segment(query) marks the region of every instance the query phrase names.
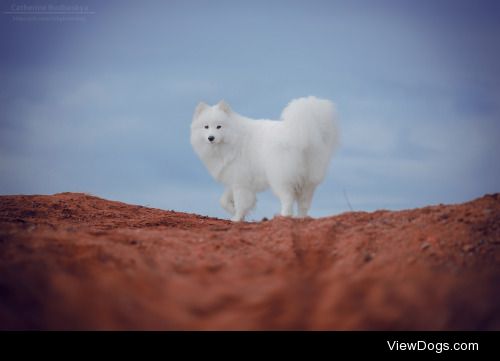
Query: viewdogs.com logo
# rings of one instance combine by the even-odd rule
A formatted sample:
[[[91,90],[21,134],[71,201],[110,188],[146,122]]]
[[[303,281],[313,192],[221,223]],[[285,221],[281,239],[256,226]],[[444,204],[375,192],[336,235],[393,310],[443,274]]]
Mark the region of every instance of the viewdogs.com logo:
[[[2,13],[5,15],[10,15],[13,21],[86,21],[88,15],[96,14],[87,5],[69,4],[38,4],[34,5],[28,4],[17,4],[13,3]]]
[[[390,351],[433,351],[437,353],[441,353],[444,351],[478,351],[479,347],[478,343],[465,343],[467,342],[459,343],[455,343],[451,344],[446,342],[428,342],[420,340],[416,342],[409,342],[387,341],[388,346]]]

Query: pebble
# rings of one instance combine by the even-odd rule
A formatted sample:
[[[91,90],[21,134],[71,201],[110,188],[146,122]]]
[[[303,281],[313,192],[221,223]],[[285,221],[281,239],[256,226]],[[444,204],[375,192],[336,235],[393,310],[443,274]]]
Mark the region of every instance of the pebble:
[[[462,248],[463,251],[465,252],[469,252],[473,250],[474,249],[474,245],[468,244],[466,246],[465,244]]]
[[[430,247],[430,244],[426,242],[421,245],[421,249],[424,250]]]
[[[373,259],[373,255],[369,253],[366,253],[364,256],[364,262],[368,262],[372,260]]]

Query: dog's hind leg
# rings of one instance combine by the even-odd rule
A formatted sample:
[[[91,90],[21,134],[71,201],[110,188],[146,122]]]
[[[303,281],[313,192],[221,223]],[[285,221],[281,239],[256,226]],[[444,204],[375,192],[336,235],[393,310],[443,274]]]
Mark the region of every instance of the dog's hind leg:
[[[295,200],[295,194],[293,190],[289,187],[282,186],[280,187],[271,187],[276,196],[280,199],[281,205],[281,216],[290,217],[293,215],[293,208]]]
[[[312,184],[308,184],[302,188],[299,194],[297,199],[298,205],[298,218],[307,217],[311,204],[316,185]]]
[[[220,199],[220,203],[223,208],[229,213],[233,216],[234,216],[236,212],[234,202],[234,197],[233,192],[231,188],[226,188],[223,194]]]
[[[248,212],[255,206],[256,202],[256,197],[255,193],[249,190],[242,188],[238,188],[233,190],[235,213],[231,220],[234,221],[243,221]]]

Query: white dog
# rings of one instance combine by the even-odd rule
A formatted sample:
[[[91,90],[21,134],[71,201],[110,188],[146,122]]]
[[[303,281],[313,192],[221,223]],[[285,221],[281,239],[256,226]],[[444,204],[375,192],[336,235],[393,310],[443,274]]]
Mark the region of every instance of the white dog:
[[[231,214],[233,221],[242,221],[256,203],[256,193],[263,191],[270,187],[281,202],[281,216],[292,216],[294,203],[298,203],[298,217],[306,217],[310,207],[314,191],[324,178],[334,149],[338,142],[335,107],[331,101],[310,97],[292,100],[282,112],[281,121],[265,120],[252,120],[236,113],[223,100],[213,107],[201,102],[195,110],[191,127],[191,143],[195,151],[215,179],[225,185],[226,189],[220,200],[222,207]]]

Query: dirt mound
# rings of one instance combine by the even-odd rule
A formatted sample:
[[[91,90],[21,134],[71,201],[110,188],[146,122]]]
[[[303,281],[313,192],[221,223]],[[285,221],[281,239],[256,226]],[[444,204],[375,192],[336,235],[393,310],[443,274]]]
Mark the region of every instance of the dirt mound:
[[[500,329],[500,194],[489,195],[462,205],[434,206],[405,211],[351,212],[328,218],[299,220],[279,217],[266,222],[234,224],[228,221],[114,202],[83,194],[63,193],[50,196],[0,196],[0,329],[371,329],[420,329],[431,330],[454,329]]]

